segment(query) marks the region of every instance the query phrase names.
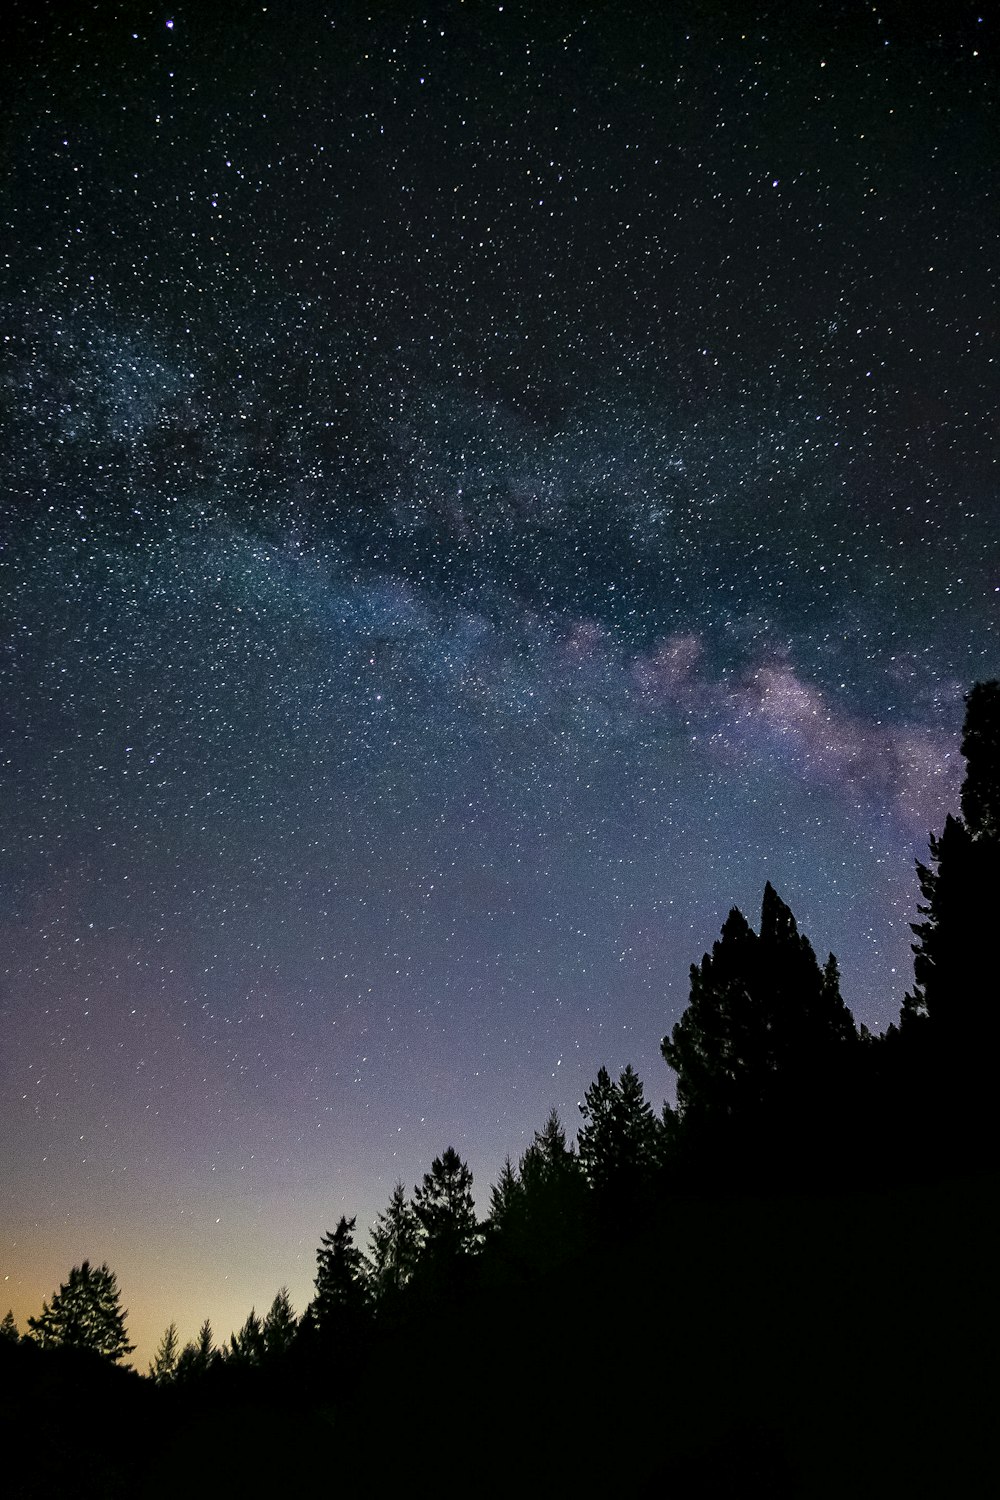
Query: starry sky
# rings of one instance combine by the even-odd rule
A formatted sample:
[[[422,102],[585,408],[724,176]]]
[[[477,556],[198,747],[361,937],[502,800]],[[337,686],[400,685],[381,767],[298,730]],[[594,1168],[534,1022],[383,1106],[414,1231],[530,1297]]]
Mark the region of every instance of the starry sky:
[[[0,315],[3,442],[0,454],[0,1296],[22,1323],[85,1256],[116,1269],[141,1363],[171,1318],[186,1339],[206,1315],[223,1335],[286,1282],[302,1310],[320,1237],[345,1212],[365,1228],[401,1177],[408,1189],[449,1143],[473,1166],[480,1210],[506,1153],[518,1156],[553,1104],[575,1130],[578,1101],[601,1065],[635,1064],[656,1104],[673,1094],[658,1042],[686,1005],[688,974],[736,903],[754,920],[771,879],[821,953],[836,951],[854,1015],[876,1030],[894,1018],[909,980],[915,859],[958,796],[963,691],[1000,670],[997,642],[997,15],[973,4],[505,3],[142,6],[14,0],[0,66]]]

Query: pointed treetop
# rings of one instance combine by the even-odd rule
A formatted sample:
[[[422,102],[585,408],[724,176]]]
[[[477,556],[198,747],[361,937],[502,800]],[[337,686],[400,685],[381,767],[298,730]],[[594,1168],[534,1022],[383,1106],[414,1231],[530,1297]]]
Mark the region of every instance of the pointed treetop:
[[[799,937],[797,924],[791,909],[781,899],[771,884],[767,881],[763,894],[761,912],[760,938],[764,940],[781,941]]]
[[[754,936],[747,920],[739,907],[734,906],[730,911],[722,926],[721,933],[722,937],[730,941],[736,941],[740,939]]]
[[[120,1306],[117,1278],[107,1265],[93,1268],[87,1260],[72,1269],[68,1280],[53,1296],[51,1306],[45,1302],[40,1317],[28,1319],[30,1337],[43,1347],[67,1346],[88,1349],[113,1361],[120,1361],[135,1350],[128,1342],[125,1324],[126,1312]]]
[[[660,1047],[664,1058],[676,1073],[679,1120],[722,1122],[760,1109],[775,1097],[776,1080],[803,1077],[827,1067],[831,1052],[857,1039],[852,1016],[841,998],[836,963],[832,956],[821,970],[808,938],[799,932],[793,913],[768,882],[762,899],[760,936],[756,935],[734,907],[712,952],[692,967],[690,1003]]]
[[[961,751],[966,760],[966,773],[961,792],[962,816],[973,837],[1000,837],[1000,681],[987,681],[975,684],[967,697]]]

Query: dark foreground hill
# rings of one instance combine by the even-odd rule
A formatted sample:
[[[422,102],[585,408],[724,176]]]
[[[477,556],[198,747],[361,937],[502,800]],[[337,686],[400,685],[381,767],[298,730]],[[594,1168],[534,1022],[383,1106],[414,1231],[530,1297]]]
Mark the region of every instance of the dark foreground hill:
[[[988,1174],[879,1192],[672,1199],[640,1230],[612,1233],[545,1278],[482,1262],[467,1283],[435,1288],[367,1336],[259,1371],[234,1372],[190,1389],[163,1390],[99,1362],[13,1346],[0,1350],[7,1475],[15,1496],[269,1496],[285,1493],[634,1493],[692,1496],[986,1495],[994,1482],[1000,1324],[996,1286],[999,1178]]]

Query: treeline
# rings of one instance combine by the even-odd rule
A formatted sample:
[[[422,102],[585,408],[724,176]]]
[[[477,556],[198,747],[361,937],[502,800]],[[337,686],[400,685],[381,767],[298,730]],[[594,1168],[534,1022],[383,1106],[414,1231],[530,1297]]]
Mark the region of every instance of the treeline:
[[[819,960],[786,903],[766,884],[757,929],[734,908],[710,953],[691,969],[690,1004],[662,1042],[662,1055],[676,1075],[676,1107],[655,1112],[631,1066],[615,1080],[603,1067],[584,1097],[575,1143],[554,1110],[518,1161],[505,1161],[481,1221],[474,1210],[472,1172],[452,1147],[436,1158],[410,1196],[400,1181],[361,1246],[354,1218],[342,1217],[318,1244],[314,1297],[297,1319],[284,1288],[225,1342],[217,1343],[209,1322],[183,1347],[172,1323],[161,1340],[145,1383],[184,1399],[247,1399],[247,1392],[328,1401],[374,1439],[384,1410],[405,1431],[415,1383],[465,1399],[457,1379],[471,1327],[491,1353],[493,1373],[479,1382],[500,1401],[504,1375],[516,1382],[531,1364],[533,1337],[551,1354],[554,1339],[585,1363],[594,1318],[615,1319],[626,1304],[667,1320],[696,1364],[699,1333],[678,1309],[684,1282],[696,1299],[720,1298],[713,1260],[720,1202],[742,1204],[726,1222],[753,1243],[771,1243],[784,1210],[759,1208],[821,1194],[896,1193],[895,1220],[906,1219],[906,1192],[946,1193],[940,1185],[997,1168],[993,1075],[1000,1018],[991,916],[1000,884],[1000,683],[987,681],[969,693],[962,745],[967,767],[959,817],[949,817],[918,873],[923,900],[914,927],[914,982],[897,1023],[879,1038],[858,1027],[841,995],[836,959]],[[43,1349],[88,1349],[114,1364],[131,1354],[114,1273],[83,1264],[29,1323],[27,1338]],[[755,1437],[739,1440],[740,1462],[758,1463],[773,1493],[785,1493],[779,1471]],[[868,1197],[869,1241],[895,1256],[894,1227]],[[621,1375],[633,1403],[618,1412],[625,1427],[650,1395]],[[732,1305],[730,1321],[751,1318],[749,1284]],[[798,1272],[775,1247],[764,1283],[780,1264],[793,1284]],[[733,1410],[755,1407],[749,1378]],[[20,1337],[9,1313],[0,1329],[9,1345]],[[819,1290],[811,1283],[803,1301],[817,1314]],[[662,1286],[654,1262],[665,1259],[673,1268]],[[555,1409],[567,1413],[565,1395],[551,1394]],[[619,1398],[604,1390],[604,1417]]]

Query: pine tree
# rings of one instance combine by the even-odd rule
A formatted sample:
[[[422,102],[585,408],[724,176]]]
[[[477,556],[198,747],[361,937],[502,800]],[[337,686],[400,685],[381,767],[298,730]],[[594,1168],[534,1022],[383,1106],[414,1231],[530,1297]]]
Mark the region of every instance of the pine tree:
[[[179,1345],[176,1324],[172,1321],[165,1330],[153,1360],[149,1366],[149,1375],[156,1385],[167,1385],[173,1383],[176,1376],[179,1353]]]
[[[974,840],[1000,840],[1000,682],[994,680],[975,684],[967,697],[961,752],[966,761],[966,772],[961,792],[961,807],[963,819]]]
[[[408,1283],[412,1276],[419,1257],[421,1238],[420,1224],[412,1205],[407,1202],[403,1183],[397,1182],[385,1211],[379,1213],[370,1231],[371,1253],[368,1259],[368,1273],[374,1295],[378,1301],[393,1297]]]
[[[763,895],[759,936],[737,908],[732,909],[711,952],[692,968],[689,1006],[660,1046],[665,1059],[677,1074],[677,1134],[689,1142],[698,1134],[703,1140],[729,1133],[737,1123],[745,1130],[768,1120],[772,1125],[783,1110],[797,1114],[826,1102],[831,1080],[851,1067],[858,1041],[853,1019],[840,994],[838,968],[832,954],[822,969],[807,938],[799,932],[791,911],[768,882]]]
[[[610,1181],[614,1166],[612,1140],[613,1134],[613,1112],[617,1097],[617,1089],[605,1067],[601,1066],[595,1081],[585,1092],[584,1101],[578,1106],[585,1122],[578,1131],[578,1150],[583,1169],[592,1187],[602,1187]]]
[[[297,1327],[297,1322],[291,1305],[287,1287],[281,1287],[275,1297],[264,1319],[262,1327],[263,1349],[268,1358],[279,1357],[287,1353],[294,1341]]]
[[[229,1358],[239,1364],[250,1366],[260,1365],[265,1352],[265,1344],[263,1328],[255,1309],[252,1307],[243,1326],[230,1337]]]
[[[206,1318],[199,1330],[196,1343],[196,1351],[200,1367],[207,1370],[217,1357],[213,1333],[209,1319]]]
[[[1000,877],[1000,682],[977,683],[968,696],[961,749],[968,765],[961,793],[962,818],[947,817],[941,836],[930,838],[931,864],[916,864],[923,902],[919,909],[924,920],[914,925],[914,988],[903,1003],[903,1027],[912,1030],[914,1020],[928,1021],[933,1048],[949,1058],[963,1050],[969,1061],[993,1056],[1000,1041],[1000,985],[994,951],[992,926]]]
[[[508,1154],[496,1184],[491,1185],[488,1230],[493,1234],[512,1230],[514,1225],[523,1221],[525,1209],[524,1201],[525,1197],[524,1188]]]
[[[20,1336],[12,1310],[9,1310],[0,1321],[0,1338],[5,1339],[11,1342],[19,1342]]]
[[[435,1159],[414,1192],[413,1207],[424,1234],[424,1253],[432,1262],[443,1263],[452,1261],[474,1250],[477,1240],[478,1230],[472,1193],[473,1174],[453,1148],[448,1147],[441,1157]]]
[[[595,1082],[586,1092],[580,1110],[585,1122],[578,1132],[579,1160],[589,1183],[600,1195],[631,1199],[651,1183],[661,1160],[660,1125],[645,1097],[642,1082],[629,1064],[623,1071],[617,1083],[612,1081],[606,1068],[602,1067]]]
[[[539,1267],[552,1267],[564,1260],[576,1250],[585,1209],[586,1181],[580,1159],[570,1145],[556,1110],[552,1109],[542,1129],[537,1132],[520,1160],[521,1218],[524,1229],[525,1254]]]
[[[365,1306],[368,1300],[364,1255],[354,1242],[356,1219],[342,1216],[333,1232],[322,1236],[317,1255],[316,1295],[310,1307],[310,1321],[321,1331],[327,1331],[346,1316],[356,1316]]]
[[[523,1154],[520,1164],[520,1178],[529,1197],[537,1190],[541,1190],[566,1179],[576,1179],[579,1174],[579,1161],[567,1139],[557,1112],[553,1107],[542,1130],[535,1132],[534,1139]]]
[[[128,1342],[125,1324],[126,1312],[120,1308],[117,1280],[106,1264],[94,1269],[86,1260],[81,1266],[72,1268],[69,1278],[53,1296],[51,1306],[45,1302],[40,1317],[27,1319],[31,1338],[43,1348],[72,1347],[89,1350],[117,1363],[135,1350]]]
[[[994,1161],[997,1149],[997,1122],[993,1104],[995,1063],[1000,1046],[1000,984],[993,931],[1000,880],[1000,682],[977,683],[967,697],[962,746],[967,769],[961,792],[961,817],[948,816],[940,837],[930,836],[930,864],[916,864],[923,902],[918,909],[923,920],[913,925],[914,987],[904,1000],[899,1033],[888,1035],[891,1078],[898,1092],[900,1113],[913,1140],[924,1130],[922,1152],[944,1150],[952,1162],[957,1153],[973,1160]],[[928,1101],[934,1099],[934,1130],[929,1129]]]
[[[216,1349],[210,1321],[206,1319],[201,1326],[195,1341],[189,1341],[184,1347],[178,1357],[175,1379],[180,1382],[205,1375],[220,1359],[220,1352]]]

